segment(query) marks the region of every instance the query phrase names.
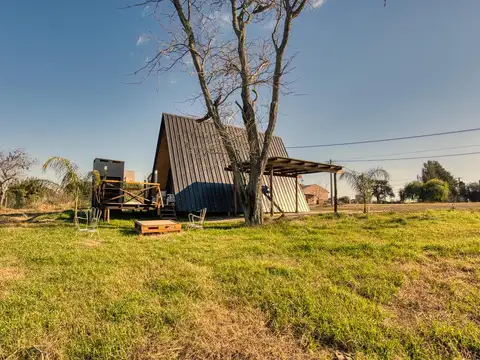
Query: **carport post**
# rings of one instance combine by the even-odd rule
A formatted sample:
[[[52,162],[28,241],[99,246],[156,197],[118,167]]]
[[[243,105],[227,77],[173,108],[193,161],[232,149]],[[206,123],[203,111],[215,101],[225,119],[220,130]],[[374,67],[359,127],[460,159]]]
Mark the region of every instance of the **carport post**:
[[[298,180],[298,175],[296,175],[295,178],[295,195],[296,205],[295,212],[297,213],[299,212],[298,207],[298,185],[299,187]]]
[[[270,214],[272,218],[274,215],[274,197],[273,180],[273,165],[270,170],[270,193],[271,199],[270,210]]]
[[[334,213],[337,213],[338,200],[337,199],[337,172],[335,172],[334,175]]]
[[[237,216],[237,196],[236,191],[235,180],[234,178],[233,185],[233,193],[234,209],[234,215]]]

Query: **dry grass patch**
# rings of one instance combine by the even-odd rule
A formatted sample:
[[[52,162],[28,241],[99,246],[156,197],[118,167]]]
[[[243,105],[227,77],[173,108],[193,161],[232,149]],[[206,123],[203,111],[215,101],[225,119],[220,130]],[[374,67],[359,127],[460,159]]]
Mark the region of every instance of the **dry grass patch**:
[[[2,266],[0,262],[0,299],[6,297],[9,293],[8,289],[8,285],[12,282],[24,278],[24,274],[22,270],[17,267],[9,266]]]
[[[16,351],[8,356],[6,359],[11,360],[37,359],[46,360],[56,360],[65,359],[66,357],[58,353],[56,349],[60,348],[58,340],[50,339],[43,339],[38,341],[35,345],[31,345],[23,347],[21,347]]]
[[[22,278],[23,278],[24,275],[22,271],[17,268],[13,267],[0,267],[0,284],[11,281],[12,280],[16,280]]]
[[[89,238],[83,238],[85,239],[81,239],[80,244],[86,247],[90,248],[94,248],[98,247],[102,244],[101,241],[102,240]]]
[[[135,359],[154,359],[211,360],[248,360],[315,359],[330,359],[335,358],[335,354],[332,350],[314,351],[307,351],[289,332],[275,333],[268,327],[264,314],[259,310],[240,306],[232,308],[213,302],[209,303],[197,303],[189,307],[191,318],[176,325],[175,330],[164,337],[149,338],[135,345],[131,356]]]
[[[334,353],[328,350],[311,352],[304,349],[298,341],[286,330],[282,334],[276,333],[269,329],[264,315],[260,310],[243,307],[228,308],[214,303],[195,305],[192,327],[179,334],[183,344],[183,348],[178,354],[181,359],[331,359]]]
[[[395,298],[391,303],[389,307],[395,315],[396,321],[403,326],[415,327],[423,322],[446,321],[450,318],[454,317],[460,321],[458,311],[453,314],[452,310],[457,308],[451,304],[458,298],[462,299],[476,291],[480,286],[480,281],[477,270],[480,265],[480,259],[472,259],[470,263],[464,260],[442,259],[438,261],[427,259],[420,263],[407,263],[400,266],[401,271],[405,273],[406,279]],[[462,317],[471,317],[472,314],[464,313]]]

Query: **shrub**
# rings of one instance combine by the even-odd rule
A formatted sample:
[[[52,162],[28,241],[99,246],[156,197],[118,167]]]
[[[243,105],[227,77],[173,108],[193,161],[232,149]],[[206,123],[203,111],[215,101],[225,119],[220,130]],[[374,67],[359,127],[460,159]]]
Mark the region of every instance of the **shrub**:
[[[423,184],[420,194],[420,200],[426,202],[443,202],[448,199],[449,191],[449,187],[447,182],[437,179],[432,179]]]

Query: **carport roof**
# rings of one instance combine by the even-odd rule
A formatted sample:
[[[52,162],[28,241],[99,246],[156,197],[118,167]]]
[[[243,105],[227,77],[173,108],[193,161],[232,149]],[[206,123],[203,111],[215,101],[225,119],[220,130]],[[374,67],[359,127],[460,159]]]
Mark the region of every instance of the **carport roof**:
[[[284,157],[271,157],[267,159],[264,174],[269,176],[273,169],[273,176],[296,177],[300,175],[325,172],[328,173],[338,173],[342,172],[342,166],[297,159]],[[250,161],[241,162],[240,169],[243,172],[250,172]],[[224,169],[228,171],[234,171],[231,164]]]

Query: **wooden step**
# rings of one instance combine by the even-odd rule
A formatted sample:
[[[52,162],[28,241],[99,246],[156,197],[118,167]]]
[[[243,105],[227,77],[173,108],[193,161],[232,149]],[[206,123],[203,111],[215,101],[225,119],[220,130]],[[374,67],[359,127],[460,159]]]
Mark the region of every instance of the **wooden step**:
[[[177,218],[176,213],[175,206],[168,205],[160,209],[160,215],[161,219],[170,220],[176,220]]]

